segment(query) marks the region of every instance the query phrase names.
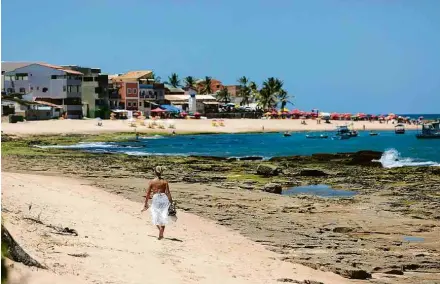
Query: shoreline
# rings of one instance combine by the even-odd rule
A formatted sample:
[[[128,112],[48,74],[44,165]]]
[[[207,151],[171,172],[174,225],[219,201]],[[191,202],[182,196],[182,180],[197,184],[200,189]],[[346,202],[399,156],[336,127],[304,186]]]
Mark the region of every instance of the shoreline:
[[[45,139],[24,138],[2,143],[2,168],[3,172],[30,173],[46,177],[49,183],[53,176],[77,179],[135,202],[142,202],[146,180],[152,178],[152,168],[159,163],[167,166],[166,177],[170,183],[174,198],[178,203],[178,210],[194,214],[236,231],[253,241],[262,244],[266,249],[276,252],[278,258],[286,262],[299,263],[315,269],[334,272],[348,278],[368,278],[371,273],[375,284],[384,272],[402,273],[388,283],[411,284],[440,274],[440,255],[438,239],[434,238],[440,231],[440,216],[436,209],[440,205],[438,197],[440,178],[439,169],[431,167],[413,167],[386,169],[370,166],[372,157],[348,157],[322,154],[313,156],[280,158],[269,161],[234,161],[188,157],[158,157],[117,155],[100,155],[60,149],[38,149],[31,147],[33,143],[44,143]],[[326,184],[335,189],[357,191],[356,197],[346,199],[328,199],[307,195],[288,196],[275,194],[278,187],[310,185]],[[422,237],[426,241],[418,243],[404,243],[402,236]],[[55,136],[47,141],[71,141],[69,136]],[[259,165],[280,170],[264,172],[259,171]],[[423,255],[414,259],[414,254]]]
[[[139,125],[135,127],[131,127],[127,121],[118,120],[114,121],[110,120],[103,120],[103,126],[97,126],[95,120],[58,120],[21,122],[13,124],[5,122],[1,124],[3,133],[11,135],[23,136],[42,135],[85,134],[101,134],[130,133],[167,135],[171,135],[173,130],[179,135],[198,134],[221,134],[272,133],[289,131],[294,133],[317,132],[331,132],[335,131],[336,126],[347,125],[353,125],[353,130],[362,131],[365,124],[366,131],[393,131],[395,125],[390,123],[386,124],[377,122],[351,121],[333,121],[329,124],[322,123],[317,125],[315,120],[306,120],[308,125],[302,125],[300,120],[287,120],[235,119],[224,120],[225,126],[212,127],[212,120],[173,120],[176,128],[154,129]],[[406,130],[416,130],[421,127],[415,125],[406,125]]]

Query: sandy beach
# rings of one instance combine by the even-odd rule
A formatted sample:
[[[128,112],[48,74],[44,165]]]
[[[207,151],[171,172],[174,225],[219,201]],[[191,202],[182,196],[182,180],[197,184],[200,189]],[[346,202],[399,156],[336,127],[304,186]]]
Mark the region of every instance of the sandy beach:
[[[334,131],[337,126],[350,124],[355,130],[363,130],[364,125],[367,131],[374,130],[394,130],[395,124],[363,121],[333,121],[329,124],[324,123],[318,124],[316,120],[306,120],[307,125],[302,125],[301,120],[283,119],[272,119],[268,120],[256,119],[226,119],[223,126],[214,127],[211,120],[174,120],[176,133],[192,133],[196,132],[211,133],[229,133],[254,132],[269,131]],[[172,133],[172,128],[161,129],[157,128],[153,129],[138,124],[136,128],[129,126],[128,122],[124,120],[104,120],[102,126],[97,126],[97,120],[50,120],[48,121],[30,121],[12,124],[6,122],[2,122],[2,131],[7,134],[22,135],[33,135],[42,134],[46,135],[55,134],[93,134],[123,132],[132,132],[136,131],[142,133]],[[406,129],[417,129],[417,125],[407,125]]]
[[[358,283],[327,272],[317,271],[301,265],[280,261],[276,253],[268,251],[261,245],[247,239],[236,232],[191,214],[179,212],[179,218],[167,231],[165,240],[160,241],[155,238],[157,229],[149,223],[148,214],[140,214],[141,204],[93,187],[86,181],[61,177],[8,173],[4,172],[2,176],[2,208],[5,224],[16,239],[30,255],[49,267],[47,271],[33,269],[15,263],[12,277],[17,282],[24,279],[28,284],[35,283],[276,283],[281,279],[288,281],[309,279],[329,284]],[[47,225],[67,227],[77,230],[78,236],[56,234]],[[24,219],[33,218],[41,220],[42,224]]]

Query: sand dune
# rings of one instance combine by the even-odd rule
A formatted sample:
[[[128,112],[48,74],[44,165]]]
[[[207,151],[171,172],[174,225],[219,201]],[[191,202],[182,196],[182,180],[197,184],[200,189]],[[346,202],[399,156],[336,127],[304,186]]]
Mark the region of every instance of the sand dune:
[[[2,173],[2,194],[3,216],[6,225],[19,243],[35,258],[48,265],[50,271],[36,271],[15,263],[14,279],[27,276],[27,283],[275,283],[281,278],[318,280],[327,283],[356,283],[336,275],[285,262],[279,260],[280,255],[266,250],[262,246],[247,239],[235,232],[193,215],[178,211],[179,220],[167,228],[166,235],[167,239],[160,241],[156,239],[157,229],[150,224],[148,213],[139,213],[142,205],[92,187],[84,181],[59,177],[29,175],[25,174]],[[45,224],[73,228],[78,231],[79,236],[67,236],[55,234],[53,230],[43,225],[23,219],[25,217],[39,218]],[[77,255],[86,257],[75,257],[70,255]]]
[[[362,121],[355,122],[347,121],[332,121],[330,125],[323,122],[319,124],[314,120],[307,120],[307,125],[302,125],[300,120],[287,119],[283,120],[274,119],[270,120],[252,119],[230,119],[224,121],[224,126],[213,127],[210,120],[174,120],[177,133],[198,132],[222,132],[229,133],[262,131],[264,126],[264,131],[329,131],[334,130],[337,125],[344,125],[353,123],[353,127],[358,130],[362,130],[364,125],[367,130],[394,130],[395,125],[391,123],[368,122]],[[121,120],[112,121],[108,120],[104,121],[102,126],[97,126],[97,120],[51,120],[49,121],[30,121],[22,123],[11,124],[6,122],[2,122],[2,131],[8,134],[25,135],[40,134],[81,133],[79,134],[96,133],[129,132],[134,132],[135,128],[129,126],[127,121]],[[151,129],[146,126],[137,126],[135,131],[142,132],[162,132],[171,133],[173,129]],[[408,125],[406,129],[416,129],[416,125]]]

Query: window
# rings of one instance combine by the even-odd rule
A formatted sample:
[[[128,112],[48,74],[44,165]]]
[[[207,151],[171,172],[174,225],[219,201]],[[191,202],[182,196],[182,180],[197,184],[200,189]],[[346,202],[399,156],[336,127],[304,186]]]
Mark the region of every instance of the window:
[[[132,104],[134,108],[135,107],[137,106],[137,102],[133,102]]]
[[[131,94],[131,88],[127,88],[127,94]]]
[[[19,93],[25,93],[25,91],[26,93],[25,88],[20,88],[19,91]]]
[[[95,93],[98,94],[102,93],[102,88],[100,87],[95,87]]]
[[[8,88],[7,91],[8,93],[12,93],[13,91],[13,89],[12,88]]]
[[[44,87],[42,90],[43,93],[44,91],[44,93],[48,91],[48,88]]]
[[[137,89],[135,87],[133,90],[133,94],[137,94]]]
[[[32,87],[30,87],[31,92],[34,88]]]
[[[15,79],[18,80],[28,80],[28,73],[18,73],[15,75]]]
[[[91,76],[87,77],[83,77],[83,81],[86,82],[92,82],[93,81],[93,77],[89,77]]]
[[[39,90],[39,86],[37,86],[36,89]]]
[[[57,79],[57,76],[55,75],[51,75],[51,79]]]
[[[152,91],[149,91],[149,95],[152,96],[153,92],[152,94]]]
[[[66,92],[67,88],[66,86],[63,86],[63,92]]]
[[[139,105],[140,108],[142,106],[142,102],[140,100]]]
[[[131,107],[131,102],[129,102],[127,103],[128,107]]]
[[[216,85],[216,88],[220,88],[220,85]]]

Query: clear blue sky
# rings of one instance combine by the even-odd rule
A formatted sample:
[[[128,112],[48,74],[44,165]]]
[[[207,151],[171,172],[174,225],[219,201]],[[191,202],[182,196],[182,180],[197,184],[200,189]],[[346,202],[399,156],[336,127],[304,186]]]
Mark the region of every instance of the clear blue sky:
[[[75,64],[102,68],[103,72],[118,73],[139,69],[152,69],[164,79],[174,71],[182,77],[189,75],[200,77],[208,75],[221,80],[225,84],[234,84],[239,77],[245,75],[260,84],[264,78],[272,76],[282,79],[289,93],[294,94],[297,107],[307,110],[317,108],[328,111],[380,113],[392,111],[399,113],[440,113],[440,0],[434,0],[269,0],[235,1],[187,0],[127,0],[123,1],[85,0],[66,1],[62,0],[2,0],[2,61],[43,61],[54,64]]]

